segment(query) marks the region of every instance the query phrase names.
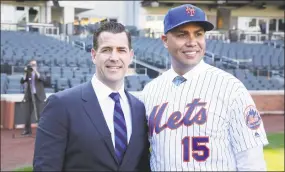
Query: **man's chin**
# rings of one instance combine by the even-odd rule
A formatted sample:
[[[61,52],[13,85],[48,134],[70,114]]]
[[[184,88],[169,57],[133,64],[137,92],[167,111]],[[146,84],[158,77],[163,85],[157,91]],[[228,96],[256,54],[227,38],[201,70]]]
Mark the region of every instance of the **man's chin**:
[[[109,77],[105,79],[107,80],[106,81],[109,83],[114,83],[115,84],[120,82],[123,81],[123,77]]]

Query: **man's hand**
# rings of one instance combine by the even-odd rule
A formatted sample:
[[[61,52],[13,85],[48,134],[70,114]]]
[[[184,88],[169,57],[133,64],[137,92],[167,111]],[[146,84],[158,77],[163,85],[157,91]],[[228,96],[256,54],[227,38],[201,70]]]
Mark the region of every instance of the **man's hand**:
[[[33,67],[33,70],[39,79],[40,76],[40,73],[38,72],[36,67]]]

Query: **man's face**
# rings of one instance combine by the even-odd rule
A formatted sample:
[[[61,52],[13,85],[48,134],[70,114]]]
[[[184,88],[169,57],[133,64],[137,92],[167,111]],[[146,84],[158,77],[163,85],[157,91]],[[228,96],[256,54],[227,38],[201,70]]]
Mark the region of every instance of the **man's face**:
[[[91,49],[92,56],[92,60],[96,67],[96,75],[100,81],[106,84],[110,84],[123,81],[123,79],[126,73],[134,55],[133,50],[130,50],[128,45],[129,45],[126,33],[124,32],[115,34],[108,32],[102,32],[98,38],[98,50]]]
[[[174,68],[181,72],[180,74],[183,74],[187,72],[201,61],[205,53],[206,46],[205,39],[205,33],[204,29],[200,26],[196,24],[192,23],[189,23],[176,28],[169,32],[165,35],[162,36],[162,40],[164,43],[164,45],[168,50],[172,57],[172,64]]]
[[[33,60],[33,61],[30,62],[31,67],[35,70],[37,69],[37,62]]]

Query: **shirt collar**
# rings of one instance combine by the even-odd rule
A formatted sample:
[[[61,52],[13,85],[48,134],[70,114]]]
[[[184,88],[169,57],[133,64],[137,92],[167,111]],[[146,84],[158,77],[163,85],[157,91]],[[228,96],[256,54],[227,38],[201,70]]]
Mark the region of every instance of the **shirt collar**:
[[[187,80],[193,78],[193,77],[197,77],[199,74],[207,69],[207,66],[203,59],[195,66],[189,71],[182,76],[187,79]],[[174,70],[172,66],[171,66],[169,75],[168,76],[171,80],[172,82],[173,80],[176,76],[179,76],[179,74],[177,74]]]
[[[94,74],[91,81],[93,88],[97,96],[98,100],[104,100],[108,98],[110,98],[109,95],[114,92],[116,91],[114,91],[99,80],[96,76],[96,74]],[[121,87],[118,91],[118,92],[120,95],[120,99],[124,100],[122,101],[127,101],[127,99],[124,88],[124,81],[123,84]]]

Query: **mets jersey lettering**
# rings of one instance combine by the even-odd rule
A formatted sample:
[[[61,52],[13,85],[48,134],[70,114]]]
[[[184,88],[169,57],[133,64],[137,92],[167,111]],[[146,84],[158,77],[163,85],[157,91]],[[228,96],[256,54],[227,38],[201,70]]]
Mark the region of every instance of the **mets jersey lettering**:
[[[193,114],[194,109],[197,107],[201,106],[205,106],[207,104],[204,102],[200,102],[199,103],[200,99],[194,99],[192,103],[187,104],[186,107],[188,109],[183,117],[180,111],[176,111],[172,113],[168,119],[166,124],[161,125],[161,119],[166,107],[167,107],[168,103],[164,103],[159,109],[159,106],[155,106],[152,111],[149,118],[149,133],[151,137],[153,134],[154,129],[157,134],[158,134],[162,131],[167,128],[172,129],[176,129],[180,127],[181,125],[188,126],[189,126],[195,123],[199,125],[204,124],[206,121],[206,109],[202,107],[196,114]]]

